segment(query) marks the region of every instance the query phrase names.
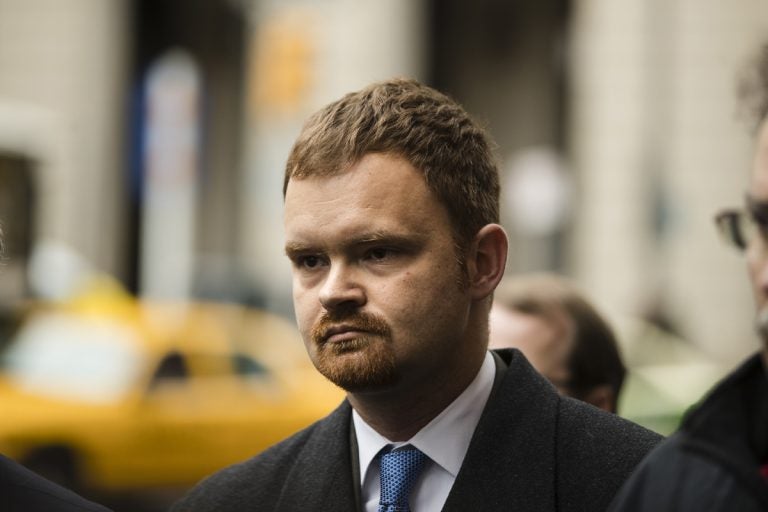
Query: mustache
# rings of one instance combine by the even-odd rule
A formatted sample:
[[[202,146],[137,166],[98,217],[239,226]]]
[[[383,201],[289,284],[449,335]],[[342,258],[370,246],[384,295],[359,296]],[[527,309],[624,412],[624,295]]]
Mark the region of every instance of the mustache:
[[[349,330],[359,331],[381,336],[388,337],[391,331],[389,325],[380,317],[371,313],[357,312],[351,313],[325,313],[313,327],[311,333],[311,337],[315,344],[324,344],[330,336],[333,330],[343,326],[345,328]]]

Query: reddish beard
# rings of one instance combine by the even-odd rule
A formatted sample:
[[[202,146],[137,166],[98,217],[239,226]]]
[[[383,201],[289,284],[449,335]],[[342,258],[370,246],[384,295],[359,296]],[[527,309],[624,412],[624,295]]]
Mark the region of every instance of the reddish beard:
[[[309,352],[313,362],[318,371],[333,383],[349,392],[357,392],[377,389],[391,385],[397,380],[397,375],[391,337],[391,330],[386,322],[378,316],[369,313],[355,312],[333,312],[324,314],[312,328]],[[331,329],[342,324],[350,330],[358,332],[359,336],[341,341],[328,342]]]

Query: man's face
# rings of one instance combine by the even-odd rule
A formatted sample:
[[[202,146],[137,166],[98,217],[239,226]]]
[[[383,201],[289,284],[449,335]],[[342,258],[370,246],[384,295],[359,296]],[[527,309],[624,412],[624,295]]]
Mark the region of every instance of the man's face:
[[[489,348],[517,348],[524,354],[534,368],[558,388],[561,393],[567,394],[567,384],[570,377],[568,362],[573,343],[573,339],[567,316],[562,314],[550,319],[538,315],[522,313],[494,303],[490,315],[490,336]]]
[[[416,389],[436,376],[455,371],[479,343],[466,335],[471,300],[463,285],[448,213],[428,189],[423,176],[402,158],[383,154],[369,154],[346,171],[334,176],[290,180],[285,199],[286,252],[292,262],[294,302],[298,324],[311,359],[320,372],[335,383],[350,392],[383,391],[395,389]]]
[[[755,297],[758,313],[758,328],[764,341],[766,358],[768,359],[768,244],[763,236],[756,236],[754,240],[747,248],[747,259],[750,277]],[[751,210],[755,213],[768,216],[768,121],[764,121],[762,125],[758,136],[751,181],[748,194]]]

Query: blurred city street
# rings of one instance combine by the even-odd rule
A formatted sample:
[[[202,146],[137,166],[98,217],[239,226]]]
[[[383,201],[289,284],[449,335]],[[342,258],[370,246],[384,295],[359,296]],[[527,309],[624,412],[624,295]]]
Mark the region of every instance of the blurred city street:
[[[507,275],[544,271],[570,276],[615,326],[629,375],[618,413],[664,434],[674,431],[683,413],[718,379],[759,345],[752,330],[754,309],[742,258],[719,241],[712,218],[721,207],[742,206],[751,150],[751,124],[740,112],[736,80],[768,32],[768,3],[757,0],[736,3],[681,0],[387,0],[66,0],[0,0],[0,217],[4,246],[0,281],[0,453],[119,511],[160,511],[204,476],[256,453],[329,413],[344,396],[313,369],[294,323],[290,269],[283,243],[283,172],[290,147],[308,114],[347,91],[393,76],[414,77],[454,97],[494,135],[502,182],[502,224],[511,239]]]

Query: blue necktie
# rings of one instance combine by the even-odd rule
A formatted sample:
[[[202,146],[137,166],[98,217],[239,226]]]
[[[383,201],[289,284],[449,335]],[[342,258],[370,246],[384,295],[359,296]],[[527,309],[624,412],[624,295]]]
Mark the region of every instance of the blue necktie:
[[[378,512],[410,512],[408,500],[411,491],[425,463],[426,455],[411,445],[404,448],[391,451],[383,455],[380,462],[380,479],[381,491]]]

